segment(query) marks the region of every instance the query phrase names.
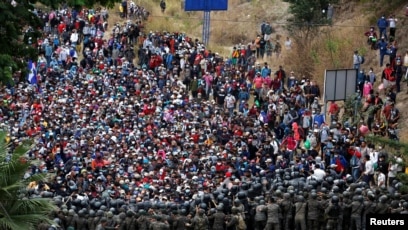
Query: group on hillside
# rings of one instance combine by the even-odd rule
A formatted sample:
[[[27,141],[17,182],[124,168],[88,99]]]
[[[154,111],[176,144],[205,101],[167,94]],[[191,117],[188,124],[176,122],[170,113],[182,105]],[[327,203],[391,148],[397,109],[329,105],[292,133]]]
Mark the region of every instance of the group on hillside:
[[[319,101],[322,93],[313,79],[302,78],[293,71],[287,73],[282,65],[275,72],[265,63],[258,62],[256,58],[258,47],[236,47],[239,56],[226,59],[206,48],[203,43],[183,33],[163,31],[143,31],[143,19],[130,19],[123,24],[107,25],[106,20],[108,15],[101,10],[85,9],[77,12],[73,9],[66,8],[48,12],[36,11],[38,16],[44,19],[44,38],[30,44],[37,46],[40,54],[34,81],[27,82],[15,77],[15,85],[1,88],[0,125],[6,131],[10,154],[27,138],[35,139],[35,146],[26,154],[26,160],[32,164],[24,177],[29,178],[38,173],[49,173],[52,179],[30,183],[26,197],[48,197],[59,207],[49,215],[55,224],[41,223],[37,229],[118,229],[122,230],[145,229],[258,229],[366,229],[365,215],[375,213],[408,213],[408,194],[398,176],[404,173],[402,153],[389,151],[375,143],[371,143],[365,139],[367,125],[352,126],[339,120],[340,108],[334,101],[329,107],[330,121],[326,120]],[[383,103],[389,105],[384,111],[393,121],[393,97]],[[271,41],[270,29],[266,28],[259,40]],[[242,61],[241,56],[247,57],[252,61]]]
[[[367,124],[369,131],[371,131],[376,135],[388,136],[392,139],[398,139],[397,131],[398,123],[400,116],[400,112],[395,106],[397,94],[401,92],[401,86],[402,82],[407,80],[408,70],[408,50],[404,53],[398,51],[398,44],[396,38],[396,24],[398,21],[394,14],[387,18],[382,15],[377,22],[378,30],[377,32],[374,26],[369,28],[371,29],[364,34],[368,38],[367,42],[373,51],[379,49],[379,61],[380,67],[384,67],[384,57],[389,55],[389,62],[387,62],[379,77],[378,90],[373,87],[376,82],[376,76],[372,67],[369,71],[364,70],[361,66],[364,62],[364,57],[357,51],[354,52],[353,59],[354,68],[359,70],[357,79],[358,83],[358,88],[361,97],[364,101],[363,111],[368,113],[364,119]],[[386,96],[385,100],[381,98],[380,93]]]

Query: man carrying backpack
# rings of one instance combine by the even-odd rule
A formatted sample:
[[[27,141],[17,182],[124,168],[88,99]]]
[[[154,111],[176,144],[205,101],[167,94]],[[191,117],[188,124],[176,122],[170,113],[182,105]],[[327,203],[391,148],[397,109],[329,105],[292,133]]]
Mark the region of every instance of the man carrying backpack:
[[[359,55],[357,50],[355,50],[353,56],[353,68],[359,70],[360,68],[361,63],[362,65],[361,61],[362,63],[362,57]]]
[[[271,37],[272,32],[272,28],[270,24],[268,23],[270,22],[266,22],[266,24],[264,26],[264,39],[265,41],[269,41]]]

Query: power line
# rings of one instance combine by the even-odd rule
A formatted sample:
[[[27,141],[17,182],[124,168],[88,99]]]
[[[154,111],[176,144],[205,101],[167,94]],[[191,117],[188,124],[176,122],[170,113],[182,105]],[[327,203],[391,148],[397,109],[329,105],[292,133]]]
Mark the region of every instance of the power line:
[[[320,27],[324,26],[337,27],[343,27],[348,28],[346,27],[353,28],[368,28],[372,25],[347,25],[333,24],[313,23],[301,23],[281,22],[275,22],[270,24],[281,25],[298,25],[311,26]],[[150,15],[149,16],[149,17],[156,18],[172,19],[193,20],[198,20],[202,21],[204,19],[200,17],[188,17],[170,16]],[[242,20],[222,19],[217,19],[211,18],[211,21],[225,22],[244,23],[255,23],[259,24],[259,22],[254,20]]]

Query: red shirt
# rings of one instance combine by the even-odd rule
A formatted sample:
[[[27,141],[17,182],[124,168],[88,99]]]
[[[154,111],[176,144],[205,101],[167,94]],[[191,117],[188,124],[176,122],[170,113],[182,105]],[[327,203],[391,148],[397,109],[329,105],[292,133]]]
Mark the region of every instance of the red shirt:
[[[329,113],[332,114],[337,114],[337,113],[339,110],[339,108],[337,104],[335,103],[331,103],[329,110]]]
[[[58,32],[61,34],[64,30],[65,28],[66,30],[66,25],[64,23],[60,23],[58,26]]]
[[[285,143],[288,150],[293,150],[291,151],[295,150],[297,142],[296,141],[294,137],[293,136],[289,136],[283,141],[282,145],[285,145]]]

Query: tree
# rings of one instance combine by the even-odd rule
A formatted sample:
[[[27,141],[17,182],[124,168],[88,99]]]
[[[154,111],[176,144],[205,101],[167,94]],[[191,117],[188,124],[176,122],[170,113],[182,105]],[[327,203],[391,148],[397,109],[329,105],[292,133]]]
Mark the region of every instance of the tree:
[[[292,33],[302,33],[303,38],[306,39],[314,32],[319,26],[328,24],[330,22],[327,18],[327,11],[329,4],[336,3],[339,1],[337,0],[283,0],[290,3],[289,10],[292,16],[289,20],[291,23],[288,24],[287,29]]]
[[[44,221],[47,222],[52,222],[48,218],[51,211],[56,208],[48,198],[32,198],[27,195],[26,188],[31,181],[37,181],[43,179],[47,175],[41,174],[36,174],[28,179],[24,179],[24,176],[30,167],[31,163],[24,160],[24,156],[31,147],[31,141],[25,141],[12,151],[6,140],[6,132],[0,132],[0,217],[0,229],[9,230],[35,229],[37,224]]]
[[[26,76],[28,71],[27,64],[28,60],[37,60],[38,54],[35,44],[41,33],[40,31],[43,27],[41,20],[38,18],[34,12],[34,4],[38,2],[52,9],[56,9],[66,1],[60,0],[0,0],[0,46],[2,47],[0,50],[0,81],[4,84],[13,84],[12,78],[14,74]],[[78,8],[83,7],[90,7],[96,4],[108,7],[113,7],[116,2],[120,2],[120,0],[69,0],[67,4],[72,7]]]

